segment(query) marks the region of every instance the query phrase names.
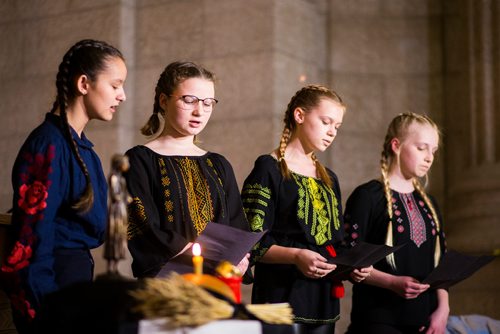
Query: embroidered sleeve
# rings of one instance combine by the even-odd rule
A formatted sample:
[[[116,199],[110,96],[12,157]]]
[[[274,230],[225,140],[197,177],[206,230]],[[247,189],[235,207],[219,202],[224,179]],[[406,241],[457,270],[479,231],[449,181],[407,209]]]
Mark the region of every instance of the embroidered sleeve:
[[[274,204],[276,192],[274,188],[270,171],[265,169],[265,166],[261,166],[256,163],[256,165],[244,183],[242,191],[242,197],[244,210],[252,231],[271,231],[274,222],[275,204]],[[252,265],[259,260],[267,251],[270,247],[276,243],[271,233],[266,233],[260,241],[255,246],[252,252],[250,261]]]
[[[357,187],[347,200],[344,216],[345,238],[348,245],[352,247],[359,241],[365,241],[368,228],[370,222],[371,200],[369,193]]]
[[[249,225],[244,213],[239,189],[233,169],[229,162],[222,156],[217,154],[216,157],[213,161],[216,165],[215,166],[224,189],[225,198],[227,205],[226,211],[228,212],[230,224],[233,227],[249,231]]]
[[[57,151],[55,144],[42,142],[28,142],[23,148],[17,158],[13,169],[12,178],[14,194],[12,223],[16,234],[14,246],[2,267],[3,272],[19,275],[22,284],[17,291],[13,291],[10,296],[14,306],[25,315],[34,316],[34,311],[39,305],[41,298],[45,295],[57,289],[53,267],[54,262],[53,255],[55,235],[55,216],[62,203],[61,188],[61,178],[64,168],[61,164],[61,152]]]
[[[133,259],[132,269],[136,277],[154,276],[167,261],[179,253],[189,242],[180,234],[171,229],[165,228],[166,222],[173,223],[173,217],[169,218],[169,213],[173,214],[175,210],[169,210],[167,206],[172,205],[168,201],[160,207],[156,204],[160,199],[155,199],[155,189],[163,188],[159,185],[172,182],[166,174],[161,172],[161,168],[151,165],[158,162],[138,149],[133,149],[127,152],[130,164],[129,170],[125,176],[129,192],[133,199],[132,203],[129,205],[128,246]]]

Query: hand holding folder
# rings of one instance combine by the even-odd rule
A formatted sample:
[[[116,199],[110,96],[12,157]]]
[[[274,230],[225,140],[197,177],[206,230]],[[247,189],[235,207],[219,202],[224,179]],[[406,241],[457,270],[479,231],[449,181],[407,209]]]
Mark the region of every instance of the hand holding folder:
[[[370,266],[385,258],[388,255],[400,249],[405,244],[394,246],[380,245],[363,242],[358,242],[355,246],[339,254],[335,257],[329,257],[327,262],[337,264],[337,268],[332,272],[330,276],[336,276],[347,273],[355,269],[365,268]]]

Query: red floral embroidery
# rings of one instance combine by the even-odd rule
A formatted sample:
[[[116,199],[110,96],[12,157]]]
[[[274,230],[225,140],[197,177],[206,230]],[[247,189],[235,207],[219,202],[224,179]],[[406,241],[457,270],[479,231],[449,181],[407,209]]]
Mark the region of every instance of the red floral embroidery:
[[[47,206],[46,200],[48,196],[47,188],[44,184],[39,181],[35,181],[30,185],[23,184],[19,190],[20,199],[18,201],[18,206],[28,214],[32,215],[46,208]]]
[[[31,306],[30,302],[25,298],[25,294],[23,290],[22,290],[17,294],[11,294],[9,295],[10,299],[13,309],[17,310],[20,313],[30,321],[34,319],[36,314],[36,312]]]
[[[11,272],[19,270],[27,266],[32,255],[32,250],[30,246],[26,246],[21,243],[17,241],[10,254],[6,262],[2,267],[1,270],[5,272]]]

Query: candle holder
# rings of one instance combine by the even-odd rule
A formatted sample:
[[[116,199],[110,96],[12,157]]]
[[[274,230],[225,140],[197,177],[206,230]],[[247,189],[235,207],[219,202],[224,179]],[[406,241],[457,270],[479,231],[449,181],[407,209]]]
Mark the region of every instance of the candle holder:
[[[241,291],[242,275],[239,269],[228,261],[223,261],[216,267],[216,277],[222,281],[227,284],[232,291],[234,295],[236,303],[241,303]]]

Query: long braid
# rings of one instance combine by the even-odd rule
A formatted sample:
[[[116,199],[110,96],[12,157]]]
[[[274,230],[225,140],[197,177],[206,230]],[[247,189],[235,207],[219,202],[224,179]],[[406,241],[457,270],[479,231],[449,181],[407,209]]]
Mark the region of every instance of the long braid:
[[[159,114],[163,114],[163,110],[160,105],[160,95],[167,90],[166,84],[167,80],[165,80],[166,72],[164,71],[160,76],[155,89],[155,95],[153,109],[153,113],[148,120],[144,126],[140,130],[143,135],[147,136],[151,136],[155,134],[159,130],[160,126],[160,119]]]
[[[328,187],[332,188],[333,186],[333,182],[331,178],[326,169],[317,158],[315,154],[313,152],[312,157],[312,159],[316,167],[316,172],[319,177]]]
[[[84,191],[77,201],[72,204],[72,208],[82,212],[86,212],[92,207],[94,199],[94,194],[88,169],[80,154],[78,147],[73,137],[70,125],[68,121],[67,112],[70,101],[75,98],[77,93],[73,81],[78,76],[84,74],[94,81],[98,74],[105,66],[104,61],[109,58],[118,57],[123,59],[122,55],[118,50],[104,42],[92,40],[82,40],[76,44],[65,54],[59,67],[56,79],[57,96],[50,113],[54,113],[58,110],[61,118],[64,134],[77,161],[84,175],[86,181],[86,185]]]
[[[434,206],[432,202],[425,191],[424,187],[422,185],[417,179],[413,179],[413,184],[415,188],[422,197],[425,203],[431,211],[431,214],[436,225],[436,238],[435,242],[434,261],[435,268],[439,263],[440,258],[442,253],[440,242],[440,221]]]
[[[290,138],[291,130],[287,127],[285,127],[283,131],[281,136],[279,149],[277,151],[277,155],[279,163],[281,174],[285,177],[283,178],[287,179],[291,178],[291,174],[285,159],[285,150]]]
[[[392,220],[393,216],[392,203],[392,192],[390,188],[388,177],[388,171],[389,167],[387,159],[387,153],[383,150],[381,156],[381,161],[380,159],[382,180],[387,209],[388,217],[388,226],[387,228],[385,244],[389,246],[394,246]],[[386,258],[387,262],[391,267],[394,271],[396,268],[394,253],[390,253]]]

